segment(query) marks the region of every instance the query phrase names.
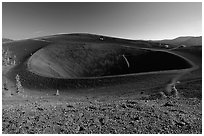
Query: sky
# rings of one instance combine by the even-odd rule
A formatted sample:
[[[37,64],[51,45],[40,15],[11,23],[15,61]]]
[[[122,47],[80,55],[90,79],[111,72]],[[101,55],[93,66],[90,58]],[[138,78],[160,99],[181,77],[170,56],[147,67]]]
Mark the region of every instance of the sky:
[[[126,3],[107,3],[103,2],[101,3],[97,2],[93,3],[88,2],[86,3],[72,3],[68,2],[50,3],[30,3],[32,2],[25,3],[21,2],[17,3],[13,2],[2,2],[2,35],[4,38],[8,38],[16,40],[31,38],[62,33],[89,33],[110,36],[129,39],[138,40],[138,39],[149,40],[172,39],[181,36],[202,36],[202,2],[163,2],[165,3],[157,2],[152,3],[148,2],[143,3],[139,2]]]

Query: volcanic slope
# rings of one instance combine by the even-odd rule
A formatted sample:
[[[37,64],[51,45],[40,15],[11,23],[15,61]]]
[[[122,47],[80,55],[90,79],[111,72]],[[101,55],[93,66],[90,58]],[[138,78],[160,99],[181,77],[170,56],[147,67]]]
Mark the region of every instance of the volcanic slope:
[[[196,65],[197,65],[198,68],[184,76],[183,78],[185,77],[186,80],[193,79],[202,79],[202,46],[189,46],[191,47],[180,48],[171,50],[171,51],[184,57],[190,60]]]
[[[141,133],[168,134],[173,133],[177,134],[182,133],[202,133],[202,74],[202,52],[201,48],[188,47],[171,50],[162,47],[158,44],[144,41],[136,41],[86,34],[64,34],[11,42],[3,44],[3,49],[11,53],[10,57],[16,60],[17,64],[9,66],[3,66],[3,80],[7,80],[7,89],[3,90],[2,105],[2,133],[46,133],[63,133],[67,134],[74,133],[84,134],[97,133],[137,134]],[[165,98],[161,94],[169,83],[177,76],[181,84],[176,86],[179,92],[179,98],[175,98],[171,94]],[[16,74],[20,74],[20,80],[24,89],[21,93],[16,93],[15,78]],[[56,89],[59,89],[59,95],[56,95]],[[179,76],[184,73],[184,77]],[[195,65],[199,68],[194,69]],[[99,71],[95,71],[98,67]],[[90,71],[87,74],[86,70]]]
[[[95,79],[102,81],[98,78],[105,78],[105,80],[110,77],[114,79],[115,77],[120,78],[124,76],[135,76],[139,73],[143,72],[143,73],[155,71],[163,71],[185,69],[192,67],[190,63],[184,59],[174,54],[168,53],[168,52],[148,50],[144,49],[154,46],[157,47],[154,43],[150,44],[149,42],[141,41],[126,40],[102,36],[86,34],[65,34],[61,35],[56,35],[39,38],[17,41],[3,44],[3,48],[12,52],[13,56],[15,56],[17,65],[8,72],[8,76],[11,80],[15,79],[16,74],[19,74],[22,80],[22,85],[29,87],[41,85],[48,86],[53,83],[54,88],[63,86],[65,87],[70,86],[70,84],[91,84],[96,81]],[[102,84],[98,82],[95,84]]]

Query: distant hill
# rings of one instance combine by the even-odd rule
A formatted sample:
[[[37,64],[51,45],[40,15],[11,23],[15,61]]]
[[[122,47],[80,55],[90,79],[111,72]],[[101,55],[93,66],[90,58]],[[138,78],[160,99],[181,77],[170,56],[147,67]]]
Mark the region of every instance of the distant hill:
[[[2,38],[2,42],[7,42],[14,41],[12,39],[4,38]]]
[[[196,37],[189,36],[185,37],[179,37],[174,39],[162,40],[159,42],[166,44],[181,45],[191,46],[195,46],[202,45],[202,36]]]
[[[182,44],[189,45],[202,45],[202,36],[198,37],[193,37],[183,42]]]

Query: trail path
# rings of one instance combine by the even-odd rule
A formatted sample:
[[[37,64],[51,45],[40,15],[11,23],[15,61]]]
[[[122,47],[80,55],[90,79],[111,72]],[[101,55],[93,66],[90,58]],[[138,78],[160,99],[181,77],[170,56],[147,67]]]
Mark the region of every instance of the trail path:
[[[166,89],[169,93],[169,90],[171,90],[173,86],[174,88],[177,82],[178,81],[185,75],[189,74],[189,73],[198,69],[200,67],[194,63],[190,60],[180,55],[173,52],[172,51],[172,50],[155,49],[149,48],[139,48],[141,49],[153,51],[157,51],[166,52],[177,56],[184,59],[185,60],[191,64],[193,66],[190,68],[178,70],[176,70],[178,73],[178,75],[173,78],[172,79],[170,83],[166,85]],[[122,47],[133,48],[138,48],[136,47],[128,46],[124,46]],[[169,70],[170,73],[172,70]]]

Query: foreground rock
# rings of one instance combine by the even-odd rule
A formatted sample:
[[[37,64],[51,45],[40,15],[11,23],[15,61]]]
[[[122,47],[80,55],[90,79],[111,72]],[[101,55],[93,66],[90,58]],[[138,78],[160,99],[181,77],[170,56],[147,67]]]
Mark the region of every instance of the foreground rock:
[[[52,103],[48,101],[46,102],[43,100],[36,102],[28,101],[23,104],[18,104],[11,106],[4,106],[2,112],[3,116],[2,121],[2,131],[5,135],[5,133],[29,133],[27,134],[36,133],[58,133],[56,134],[64,133],[66,134],[71,133],[75,134],[76,133],[113,133],[132,133],[136,134],[143,133],[157,133],[202,133],[202,125],[201,101],[198,99],[166,99],[164,100],[120,100],[112,102],[108,101],[106,102],[90,103],[89,101],[69,102],[62,102]]]

